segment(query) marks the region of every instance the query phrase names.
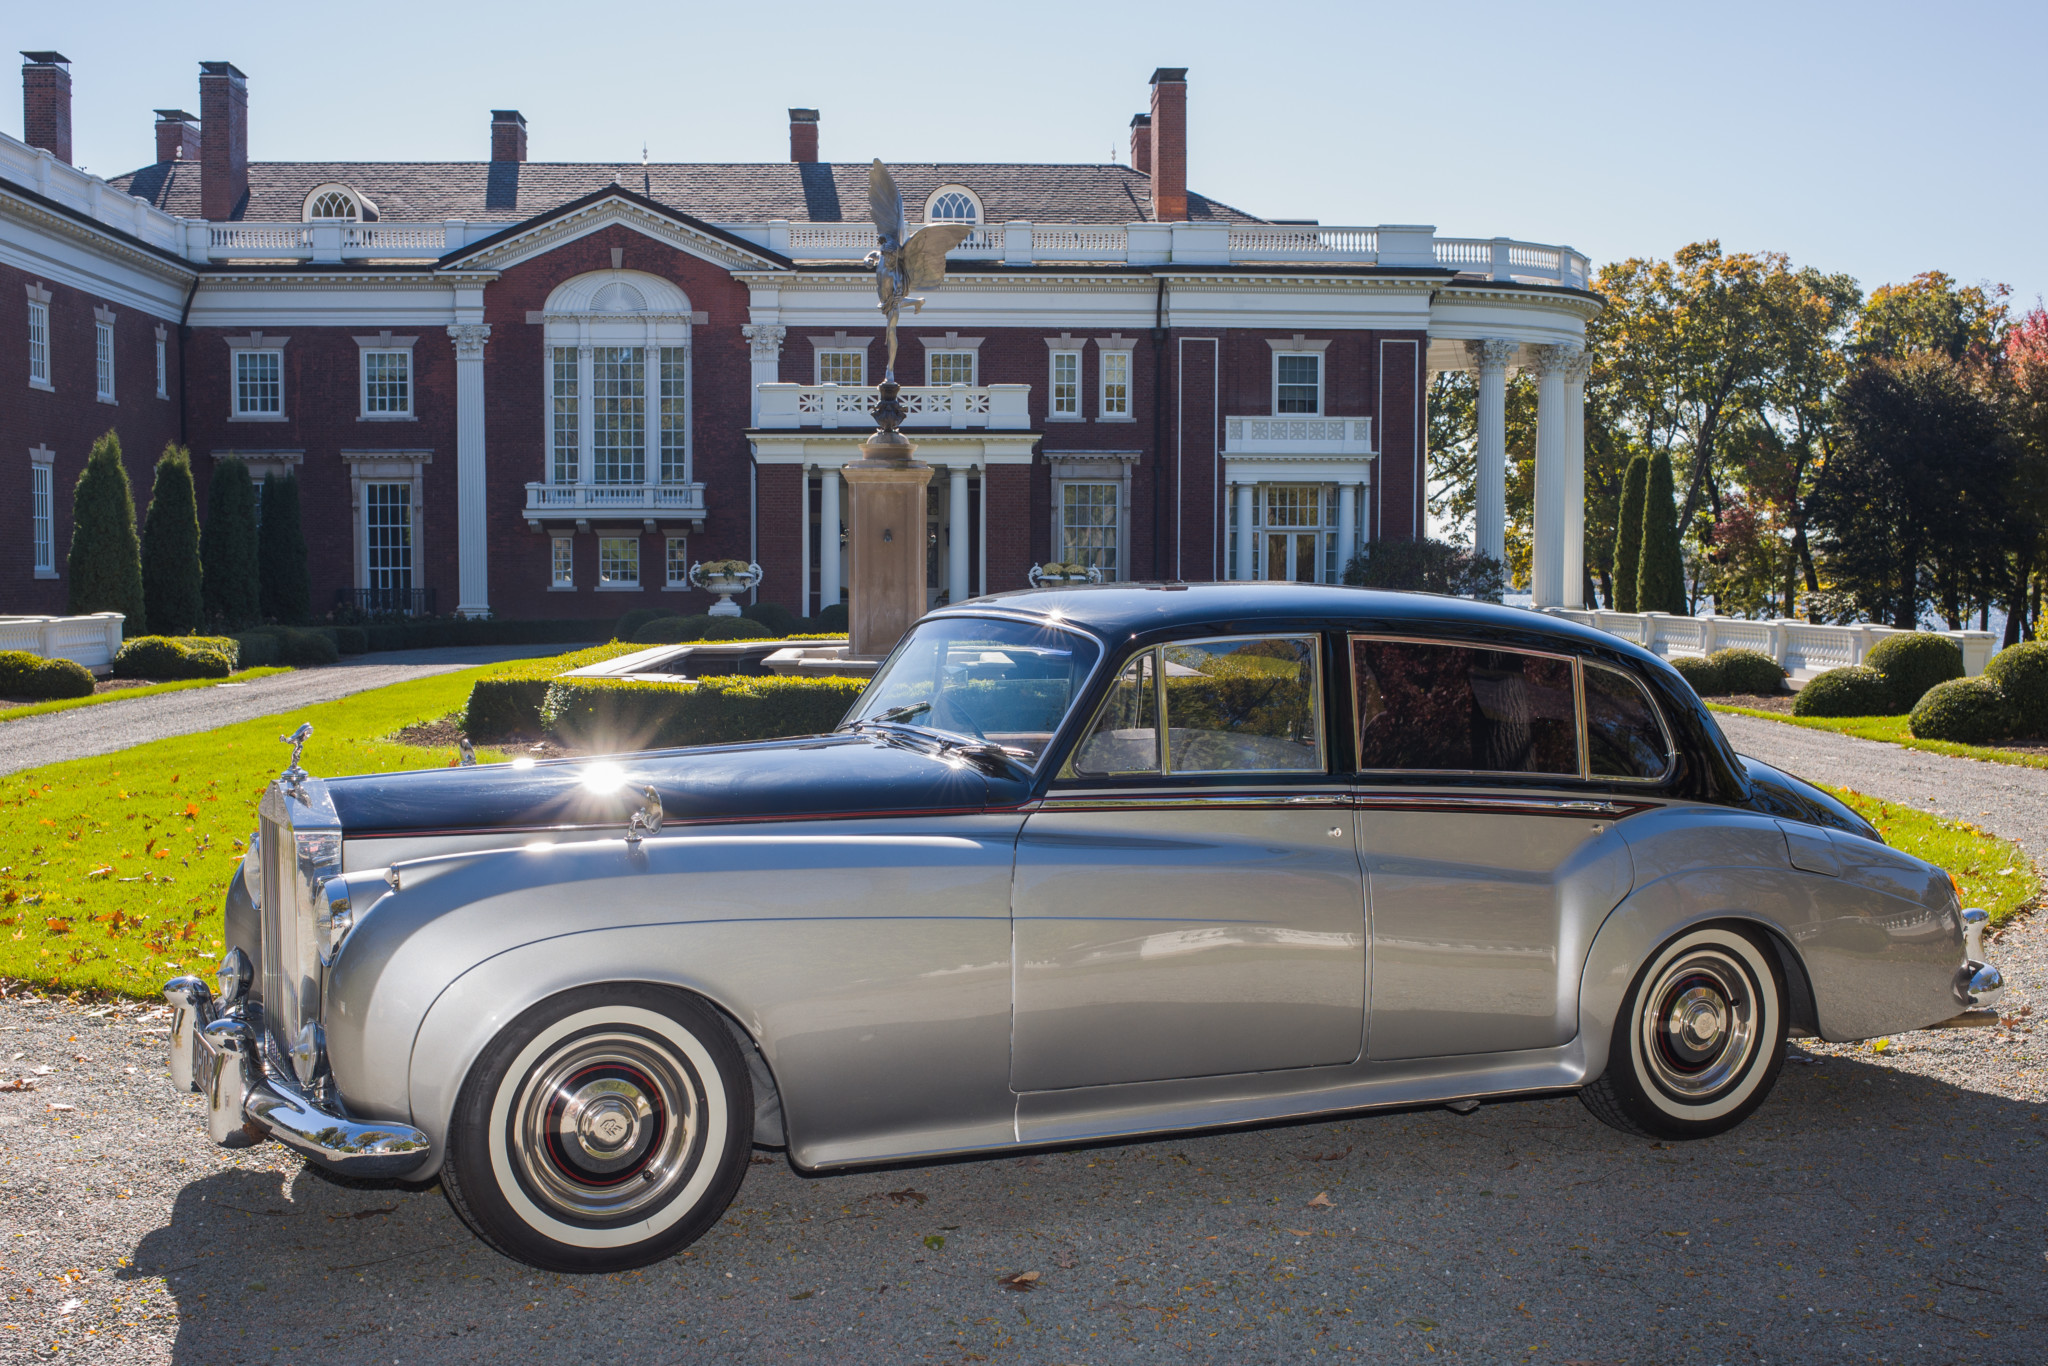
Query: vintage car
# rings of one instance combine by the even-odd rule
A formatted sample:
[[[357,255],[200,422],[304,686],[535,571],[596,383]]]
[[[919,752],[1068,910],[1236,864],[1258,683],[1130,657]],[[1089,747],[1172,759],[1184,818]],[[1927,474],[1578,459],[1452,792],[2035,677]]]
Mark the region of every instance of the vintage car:
[[[1735,753],[1677,671],[1619,638],[1526,610],[1420,595],[1258,582],[1074,587],[989,597],[934,611],[913,627],[833,734],[748,744],[319,780],[294,763],[262,797],[260,829],[226,895],[227,952],[214,990],[191,976],[171,982],[173,1078],[203,1093],[215,1141],[276,1138],[339,1173],[439,1181],[470,1227],[505,1254],[560,1271],[619,1270],[670,1255],[716,1223],[762,1144],[809,1172],[1395,1107],[1575,1090],[1598,1118],[1632,1134],[1684,1140],[1725,1131],[1764,1102],[1794,1034],[1839,1041],[1988,1018],[2000,975],[1981,960],[1982,912],[1963,910],[1945,872],[1896,850],[1829,794]]]

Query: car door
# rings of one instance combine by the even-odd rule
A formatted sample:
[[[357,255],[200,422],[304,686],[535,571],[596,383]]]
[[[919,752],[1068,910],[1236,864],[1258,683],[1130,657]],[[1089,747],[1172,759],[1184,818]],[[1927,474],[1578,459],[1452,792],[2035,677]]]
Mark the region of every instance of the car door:
[[[1180,642],[1151,649],[1128,661],[1068,762],[1019,835],[1013,896],[1013,1089],[1021,1092],[1346,1063],[1358,1058],[1364,1022],[1365,958],[1363,887],[1346,782],[1328,771],[1322,645],[1314,634],[1276,634]]]
[[[1371,909],[1369,1057],[1375,1061],[1555,1047],[1577,1033],[1579,970],[1594,930],[1631,887],[1632,867],[1613,822],[1632,807],[1589,788],[1586,780],[1652,780],[1669,767],[1669,741],[1647,696],[1621,671],[1591,665],[1583,672],[1595,725],[1581,733],[1581,662],[1569,655],[1354,634],[1350,646],[1359,775],[1354,793]]]

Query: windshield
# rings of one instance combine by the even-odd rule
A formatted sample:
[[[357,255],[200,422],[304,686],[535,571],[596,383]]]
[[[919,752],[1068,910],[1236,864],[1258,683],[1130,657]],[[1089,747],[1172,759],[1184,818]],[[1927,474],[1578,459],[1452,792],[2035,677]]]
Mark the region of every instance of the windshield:
[[[1082,634],[1020,621],[952,617],[927,621],[914,627],[864,693],[844,724],[890,721],[996,743],[1034,767],[1083,688],[1100,652],[1097,643]]]

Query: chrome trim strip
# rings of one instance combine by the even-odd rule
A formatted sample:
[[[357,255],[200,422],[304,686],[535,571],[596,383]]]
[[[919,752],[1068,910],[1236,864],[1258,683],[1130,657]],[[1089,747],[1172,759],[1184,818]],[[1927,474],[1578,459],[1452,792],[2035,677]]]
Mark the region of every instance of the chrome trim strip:
[[[1336,791],[1316,794],[1241,794],[1160,795],[1048,796],[1039,809],[1048,812],[1099,810],[1245,809],[1350,809],[1353,800],[1348,792]]]
[[[1587,798],[1496,796],[1462,796],[1412,792],[1408,793],[1372,792],[1354,794],[1353,803],[1361,809],[1454,810],[1539,815],[1624,817],[1653,807],[1658,804]]]
[[[1425,792],[1364,792],[1325,791],[1277,793],[1241,792],[1201,793],[1124,793],[1048,795],[1039,808],[1045,811],[1208,809],[1341,809],[1461,811],[1548,816],[1621,818],[1656,807],[1657,803],[1610,800],[1595,798],[1448,795]]]

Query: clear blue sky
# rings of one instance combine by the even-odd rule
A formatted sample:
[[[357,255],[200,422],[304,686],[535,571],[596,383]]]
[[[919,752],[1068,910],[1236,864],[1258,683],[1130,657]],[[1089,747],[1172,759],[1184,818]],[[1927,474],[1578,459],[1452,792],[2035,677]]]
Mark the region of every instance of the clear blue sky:
[[[1258,214],[1347,224],[1432,223],[1445,233],[1570,243],[1599,261],[1668,253],[1688,241],[1717,235],[1729,249],[1778,249],[1871,286],[1929,269],[2009,283],[2022,306],[2048,291],[2048,119],[2043,113],[2039,59],[2048,51],[2048,7],[2037,3],[1549,3],[973,5],[538,3],[394,6],[186,6],[110,0],[95,5],[11,6],[11,47],[61,50],[73,60],[75,155],[94,172],[119,173],[152,159],[151,108],[196,105],[198,60],[230,59],[250,76],[250,144],[254,159],[478,159],[488,154],[488,108],[517,107],[529,118],[533,160],[637,160],[644,139],[654,160],[782,160],[789,105],[819,106],[827,159],[1097,161],[1126,158],[1128,118],[1147,106],[1146,78],[1157,65],[1190,67],[1190,186]],[[19,136],[20,103],[8,98],[1,127]]]

